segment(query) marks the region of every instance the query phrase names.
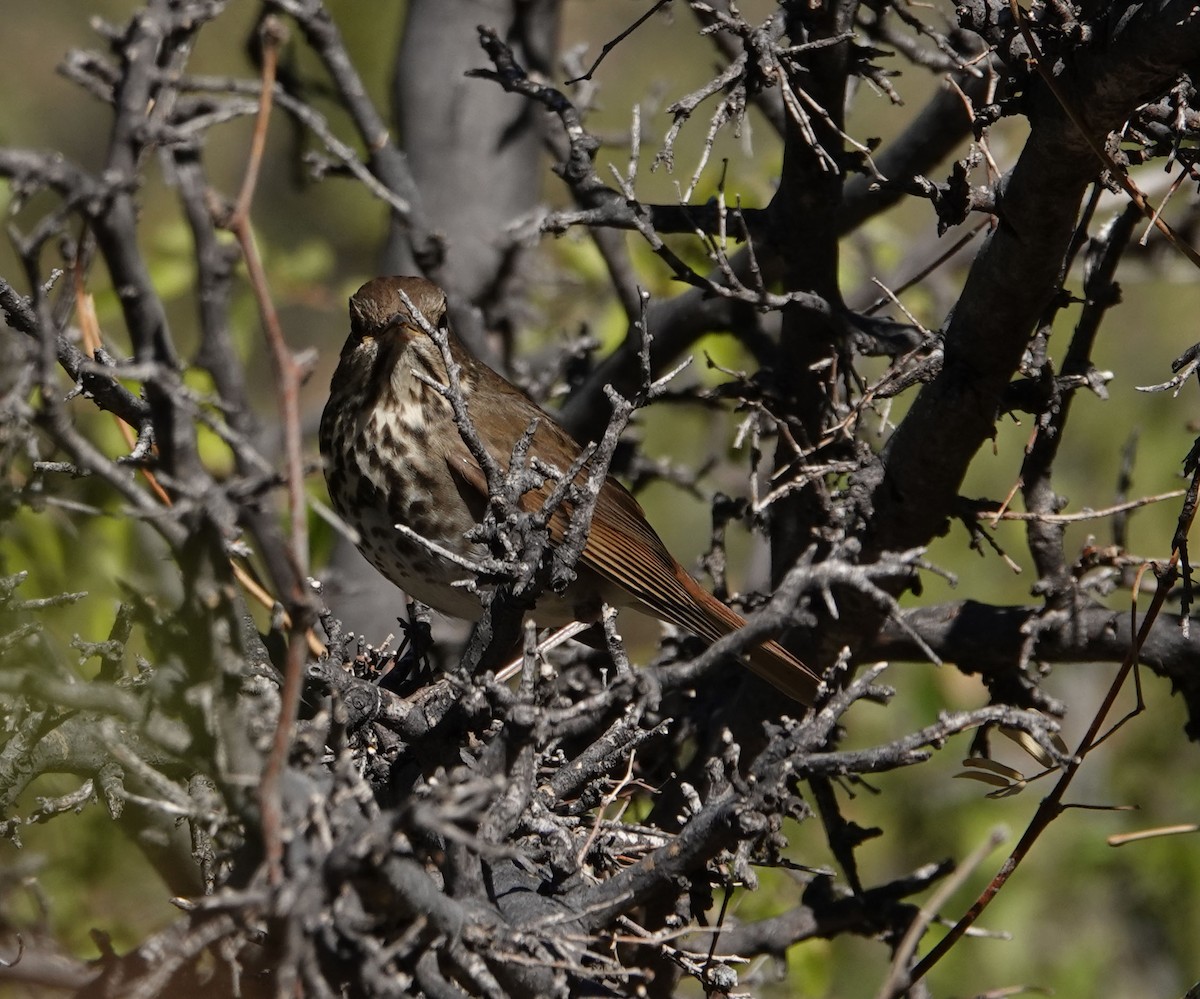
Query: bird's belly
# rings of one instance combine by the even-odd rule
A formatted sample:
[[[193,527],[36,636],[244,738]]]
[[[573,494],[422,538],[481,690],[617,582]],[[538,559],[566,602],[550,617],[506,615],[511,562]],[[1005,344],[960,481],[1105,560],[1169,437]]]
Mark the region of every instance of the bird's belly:
[[[393,435],[361,434],[350,448],[333,449],[333,453],[352,456],[350,460],[330,461],[327,476],[331,500],[338,515],[358,531],[357,548],[380,573],[415,599],[444,614],[474,622],[483,614],[479,596],[462,584],[475,577],[470,570],[397,529],[398,523],[455,555],[477,563],[488,557],[487,547],[467,541],[465,534],[478,524],[450,475],[444,457],[426,448],[407,446],[398,454]],[[580,564],[577,568],[579,577],[564,596],[546,590],[540,597],[532,615],[541,626],[557,627],[574,621],[597,621],[603,601],[618,606],[631,605],[630,595]]]
[[[431,551],[424,545],[403,534],[395,525],[402,524],[426,538],[438,538],[440,546],[468,557],[474,553],[466,542],[455,546],[445,533],[402,516],[392,517],[386,509],[374,506],[367,512],[359,511],[356,517],[359,538],[357,547],[367,560],[384,576],[405,591],[407,595],[446,615],[472,620],[479,618],[482,609],[478,596],[461,586],[453,586],[454,582],[472,578],[470,571]]]
[[[352,455],[350,460],[331,463],[328,476],[330,497],[337,514],[357,531],[357,548],[379,572],[414,598],[447,615],[474,620],[482,611],[477,595],[451,583],[472,578],[470,570],[435,552],[432,548],[405,534],[395,525],[401,525],[460,557],[477,561],[487,555],[484,547],[468,542],[464,535],[476,523],[435,455],[413,453],[383,457],[378,443],[365,434],[355,442],[356,446],[339,452]]]

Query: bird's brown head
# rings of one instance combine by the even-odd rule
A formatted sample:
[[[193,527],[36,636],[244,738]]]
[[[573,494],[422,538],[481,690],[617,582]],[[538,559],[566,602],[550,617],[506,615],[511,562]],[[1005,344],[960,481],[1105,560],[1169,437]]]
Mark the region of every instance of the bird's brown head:
[[[351,298],[349,307],[352,333],[359,337],[379,337],[387,332],[395,332],[405,336],[421,335],[421,326],[414,314],[414,309],[432,326],[438,326],[446,315],[446,295],[439,287],[423,278],[407,276],[376,277],[364,284]]]
[[[394,360],[412,347],[431,363],[439,351],[423,330],[421,320],[433,327],[444,325],[446,317],[446,295],[438,286],[420,277],[402,276],[388,276],[373,279],[364,284],[351,298],[349,304],[351,334],[343,350],[343,356],[352,351],[374,357],[377,352]]]
[[[334,384],[335,390],[355,386],[358,392],[367,386],[373,395],[389,380],[398,366],[422,369],[428,376],[443,380],[444,369],[439,347],[423,331],[421,319],[431,327],[444,326],[446,319],[446,295],[438,286],[420,277],[404,276],[388,276],[372,279],[363,285],[349,300],[350,334],[343,346]]]

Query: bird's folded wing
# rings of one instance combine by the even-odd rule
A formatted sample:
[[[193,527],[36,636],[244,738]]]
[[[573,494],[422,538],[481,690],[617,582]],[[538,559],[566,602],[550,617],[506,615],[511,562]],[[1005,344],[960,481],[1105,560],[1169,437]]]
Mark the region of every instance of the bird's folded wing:
[[[590,530],[580,560],[582,565],[633,595],[652,614],[712,643],[744,626],[746,619],[704,590],[672,556],[647,519],[638,501],[616,480],[609,477],[598,496]],[[754,671],[796,700],[812,705],[820,681],[810,669],[776,642],[770,640],[745,653]],[[451,474],[469,507],[482,517],[488,500],[487,476],[473,459],[462,457],[449,463]],[[534,435],[534,451],[577,456],[581,447],[563,430],[548,419],[539,424]],[[563,542],[575,506],[565,499],[552,511],[548,525],[552,544]],[[521,507],[528,512],[540,510],[550,494],[555,482],[548,480],[521,496]],[[490,453],[507,456],[513,446],[485,440]],[[524,428],[510,427],[514,442]],[[577,481],[587,479],[586,466],[577,477]]]

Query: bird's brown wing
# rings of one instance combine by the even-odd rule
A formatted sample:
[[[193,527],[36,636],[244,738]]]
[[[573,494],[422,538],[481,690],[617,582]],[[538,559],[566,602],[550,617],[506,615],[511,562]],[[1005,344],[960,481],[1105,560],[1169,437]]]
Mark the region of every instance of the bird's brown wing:
[[[744,627],[746,620],[699,585],[671,554],[647,520],[638,501],[616,480],[609,476],[601,490],[581,562],[631,593],[652,613],[712,643]],[[772,639],[747,651],[746,657],[753,671],[792,698],[809,706],[814,703],[820,680],[807,666]],[[550,524],[552,540],[558,540],[566,530],[571,511],[563,504],[554,514]]]
[[[650,613],[712,642],[745,626],[745,619],[707,592],[675,560],[648,521],[638,501],[618,482],[609,476],[601,490],[580,563],[631,594]],[[535,416],[539,418],[532,449],[564,471],[582,450],[578,442],[507,382],[501,404],[487,407],[488,419],[476,427],[486,447],[506,465],[513,446]],[[770,640],[745,654],[753,670],[793,699],[812,705],[820,680],[810,669],[776,642]],[[472,508],[483,511],[488,495],[486,477],[476,462],[462,458],[450,464],[451,472]],[[553,512],[549,526],[552,543],[561,543],[569,525],[573,507],[565,501]],[[522,507],[530,512],[541,508],[554,484],[548,482],[522,496]],[[509,391],[519,398],[521,405],[507,395]]]

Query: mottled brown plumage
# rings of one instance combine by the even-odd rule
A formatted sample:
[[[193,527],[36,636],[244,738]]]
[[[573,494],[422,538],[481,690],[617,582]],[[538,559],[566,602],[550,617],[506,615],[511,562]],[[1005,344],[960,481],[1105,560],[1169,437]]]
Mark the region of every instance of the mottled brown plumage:
[[[464,537],[482,518],[488,496],[486,477],[460,437],[447,400],[418,377],[417,372],[442,385],[447,381],[440,349],[422,330],[400,295],[401,290],[431,325],[446,326],[446,297],[436,285],[417,277],[384,277],[367,282],[350,300],[351,334],[344,346],[321,422],[320,443],[331,500],[339,515],[358,531],[360,551],[385,576],[415,598],[448,615],[475,620],[482,611],[476,596],[451,583],[464,578],[468,571],[396,531],[397,522],[459,555],[479,560],[488,553]],[[630,492],[609,476],[599,495],[588,539],[576,569],[578,577],[562,596],[548,592],[537,601],[536,620],[547,625],[596,620],[602,603],[639,609],[712,642],[744,626],[744,619],[704,590],[669,553]],[[505,468],[514,444],[537,417],[531,453],[562,471],[580,454],[580,444],[501,376],[471,356],[451,333],[448,337],[453,358],[461,366],[460,385],[477,434],[489,453]],[[805,665],[772,640],[747,653],[750,668],[795,700],[812,705],[819,680]],[[560,543],[569,523],[570,508],[563,503],[550,520],[551,542]],[[526,509],[539,509],[553,484],[548,480],[521,499]]]

